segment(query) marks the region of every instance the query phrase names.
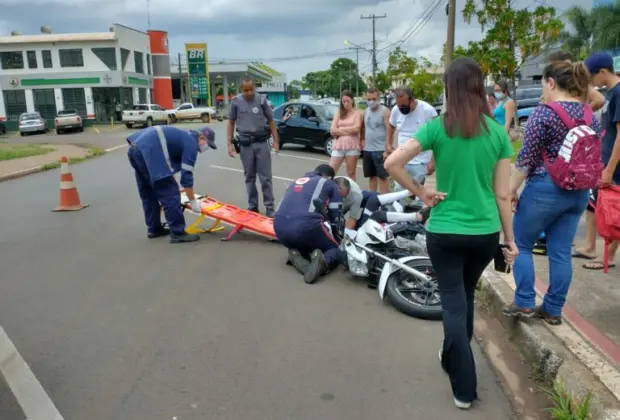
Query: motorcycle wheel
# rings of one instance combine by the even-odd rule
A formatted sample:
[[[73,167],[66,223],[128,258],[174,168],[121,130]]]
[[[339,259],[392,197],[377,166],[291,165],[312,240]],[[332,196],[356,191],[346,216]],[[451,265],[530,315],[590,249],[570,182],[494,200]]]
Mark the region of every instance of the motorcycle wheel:
[[[401,270],[398,270],[391,274],[387,281],[386,290],[387,299],[396,309],[407,315],[417,318],[431,320],[442,320],[442,315],[441,302],[435,272],[429,258],[407,261],[405,264],[431,277],[431,280],[427,282]]]

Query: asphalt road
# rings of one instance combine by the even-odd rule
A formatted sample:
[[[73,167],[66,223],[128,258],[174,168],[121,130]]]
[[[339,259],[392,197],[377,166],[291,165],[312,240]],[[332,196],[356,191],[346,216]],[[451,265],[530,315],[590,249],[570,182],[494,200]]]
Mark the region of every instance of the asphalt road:
[[[442,335],[441,323],[410,319],[380,301],[376,292],[339,271],[315,285],[308,285],[284,263],[285,249],[250,234],[241,234],[229,243],[219,242],[223,232],[205,236],[195,244],[169,245],[165,238],[147,241],[139,198],[123,147],[108,155],[71,167],[82,201],[91,206],[81,212],[61,214],[49,211],[58,201],[58,172],[47,172],[0,184],[2,206],[0,322],[66,420],[151,420],[156,419],[299,420],[334,419],[343,420],[450,419],[509,419],[510,408],[477,344],[473,344],[478,364],[480,402],[470,412],[460,412],[453,406],[449,383],[436,358]],[[223,123],[216,126],[220,150],[199,156],[196,190],[245,207],[242,173],[224,168],[241,169],[240,161],[225,155]],[[285,150],[273,163],[274,176],[292,179],[326,159],[320,152]],[[123,143],[123,135],[98,135],[112,147]],[[276,196],[281,197],[285,187],[283,180],[274,180]]]

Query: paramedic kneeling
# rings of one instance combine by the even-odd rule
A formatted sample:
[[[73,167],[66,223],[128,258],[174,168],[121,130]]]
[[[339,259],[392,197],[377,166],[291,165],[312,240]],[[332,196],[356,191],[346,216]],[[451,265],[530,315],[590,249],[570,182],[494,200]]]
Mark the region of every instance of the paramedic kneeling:
[[[339,243],[324,224],[325,220],[324,208],[317,208],[316,204],[327,208],[327,216],[332,224],[336,224],[339,216],[342,199],[337,186],[333,181],[334,171],[329,165],[320,165],[315,170],[296,180],[288,187],[274,217],[274,230],[277,238],[289,251],[289,261],[304,277],[304,281],[309,284],[316,282],[318,278],[337,266],[339,251]]]
[[[149,238],[155,238],[170,234],[170,243],[194,242],[200,239],[198,235],[185,233],[185,220],[181,203],[179,187],[172,174],[181,170],[180,182],[191,202],[192,211],[201,212],[200,204],[195,198],[193,190],[193,173],[198,153],[203,152],[210,147],[216,150],[215,135],[212,129],[204,127],[196,131],[190,131],[167,126],[163,127],[158,126],[147,128],[133,134],[126,139],[130,146],[128,153],[130,164],[134,168],[136,180],[143,207]],[[162,206],[169,229],[162,225],[160,215]]]

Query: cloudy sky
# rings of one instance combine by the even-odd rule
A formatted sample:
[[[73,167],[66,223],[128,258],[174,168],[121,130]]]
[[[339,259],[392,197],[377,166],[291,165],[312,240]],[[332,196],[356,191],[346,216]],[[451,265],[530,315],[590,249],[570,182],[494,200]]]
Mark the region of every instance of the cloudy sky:
[[[210,59],[260,60],[287,74],[289,80],[299,79],[308,72],[324,69],[337,57],[343,56],[355,59],[355,50],[346,50],[345,39],[369,49],[372,39],[372,20],[361,20],[359,15],[388,15],[385,19],[377,20],[377,35],[379,54],[379,67],[384,66],[389,49],[408,34],[412,35],[402,44],[410,54],[438,61],[446,35],[447,16],[443,5],[422,27],[420,17],[433,5],[433,0],[182,0],[150,0],[151,29],[168,30],[171,53],[181,52],[185,42],[208,42]],[[49,25],[55,33],[107,31],[111,23],[118,23],[142,30],[147,30],[147,0],[107,0],[101,3],[90,0],[4,0],[0,17],[0,34],[7,35],[13,30],[26,34],[39,32],[40,25]],[[481,37],[480,29],[476,24],[468,25],[464,23],[460,12],[465,0],[457,0],[456,43],[463,44]],[[546,0],[548,4],[562,11],[574,5],[590,8],[593,0]],[[371,66],[370,53],[360,49],[360,71],[370,74]],[[515,8],[535,7],[544,0],[516,0]]]

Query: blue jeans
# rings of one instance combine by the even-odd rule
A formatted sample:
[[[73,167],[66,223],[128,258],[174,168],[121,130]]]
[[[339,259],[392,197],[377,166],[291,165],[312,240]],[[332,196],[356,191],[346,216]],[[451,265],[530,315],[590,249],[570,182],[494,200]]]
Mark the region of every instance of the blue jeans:
[[[514,263],[514,276],[516,284],[514,303],[521,308],[533,309],[535,305],[535,274],[532,250],[541,233],[546,232],[547,250],[549,261],[549,286],[543,302],[543,309],[552,316],[560,316],[572,279],[572,245],[580,218],[587,206],[589,194],[589,190],[567,191],[559,188],[548,175],[543,176],[534,176],[529,179],[520,197],[514,219],[515,242],[519,250],[519,255]]]

